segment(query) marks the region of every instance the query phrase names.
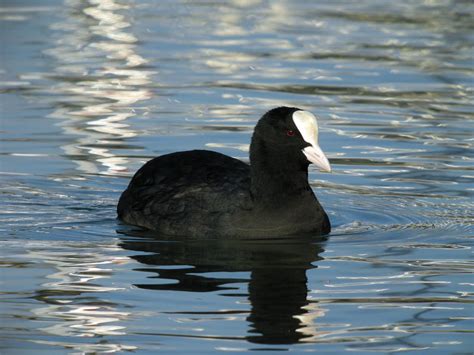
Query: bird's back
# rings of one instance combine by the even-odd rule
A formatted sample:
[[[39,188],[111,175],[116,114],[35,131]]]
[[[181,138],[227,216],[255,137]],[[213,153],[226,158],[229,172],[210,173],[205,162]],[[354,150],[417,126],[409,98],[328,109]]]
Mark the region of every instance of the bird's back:
[[[250,167],[241,161],[219,153],[203,150],[195,150],[164,155],[151,160],[138,170],[125,191],[121,195],[117,209],[119,218],[128,223],[148,228],[167,235],[196,236],[210,236],[222,230],[224,221],[236,212],[251,208],[250,195]]]

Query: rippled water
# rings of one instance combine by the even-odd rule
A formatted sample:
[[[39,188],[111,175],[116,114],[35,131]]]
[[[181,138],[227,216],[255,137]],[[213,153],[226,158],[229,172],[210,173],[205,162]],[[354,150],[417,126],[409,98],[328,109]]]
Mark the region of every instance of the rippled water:
[[[7,354],[137,352],[207,353],[216,351],[285,350],[296,352],[367,352],[470,353],[473,349],[473,302],[472,241],[474,236],[473,3],[469,1],[427,0],[423,1],[224,1],[47,0],[42,2],[5,0],[0,7],[1,199],[1,291],[0,352]],[[208,148],[246,160],[251,130],[262,112],[282,104],[309,109],[321,118],[321,144],[333,165],[333,174],[310,173],[311,183],[335,226],[329,238],[264,241],[173,241],[152,237],[115,221],[115,203],[133,173],[148,158],[178,150]]]

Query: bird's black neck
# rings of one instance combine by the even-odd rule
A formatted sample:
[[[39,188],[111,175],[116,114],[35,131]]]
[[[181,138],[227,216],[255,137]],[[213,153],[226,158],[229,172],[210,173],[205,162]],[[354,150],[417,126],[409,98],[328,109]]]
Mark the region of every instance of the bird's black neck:
[[[307,197],[313,197],[314,195],[311,188],[308,183],[308,164],[303,160],[296,158],[290,154],[288,149],[275,147],[267,144],[254,135],[250,149],[251,177],[251,191],[255,201],[266,205],[285,204],[290,201]]]

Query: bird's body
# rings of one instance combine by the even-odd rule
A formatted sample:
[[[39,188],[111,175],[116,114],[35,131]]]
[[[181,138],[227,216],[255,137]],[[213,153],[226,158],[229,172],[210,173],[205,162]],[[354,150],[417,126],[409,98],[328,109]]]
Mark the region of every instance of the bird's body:
[[[328,233],[330,229],[329,219],[316,198],[308,182],[308,157],[300,152],[309,145],[301,136],[293,137],[295,131],[294,122],[287,120],[299,109],[287,108],[279,108],[268,112],[258,124],[252,139],[250,154],[251,165],[239,160],[216,152],[200,150],[172,153],[152,159],[139,169],[122,195],[117,208],[119,218],[130,224],[144,227],[165,235],[195,237],[266,238],[311,233],[319,235]],[[279,128],[268,133],[268,124],[275,125],[275,121],[283,114],[285,119],[280,122],[285,135],[280,135]],[[271,112],[280,109],[280,115]]]

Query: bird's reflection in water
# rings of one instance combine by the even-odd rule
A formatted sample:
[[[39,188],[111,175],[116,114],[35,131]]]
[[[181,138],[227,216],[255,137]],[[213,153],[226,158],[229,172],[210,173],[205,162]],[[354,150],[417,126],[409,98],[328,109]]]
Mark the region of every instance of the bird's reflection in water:
[[[148,272],[159,273],[159,282],[134,285],[141,288],[156,290],[204,292],[239,288],[231,285],[235,283],[248,283],[248,299],[251,305],[250,313],[247,319],[251,328],[248,333],[247,340],[254,343],[271,344],[288,344],[300,342],[313,335],[314,324],[307,324],[306,320],[314,321],[314,315],[309,314],[311,306],[308,299],[307,270],[315,267],[315,261],[321,260],[322,246],[324,239],[320,238],[258,240],[248,241],[200,241],[196,240],[180,241],[158,241],[141,237],[142,238],[123,239],[121,245],[124,249],[150,253],[132,256],[132,258],[146,265],[154,265],[159,267],[139,269]],[[242,278],[242,274],[235,278],[224,277],[219,279],[214,272],[250,272],[250,280]],[[212,278],[205,274],[213,272]]]

